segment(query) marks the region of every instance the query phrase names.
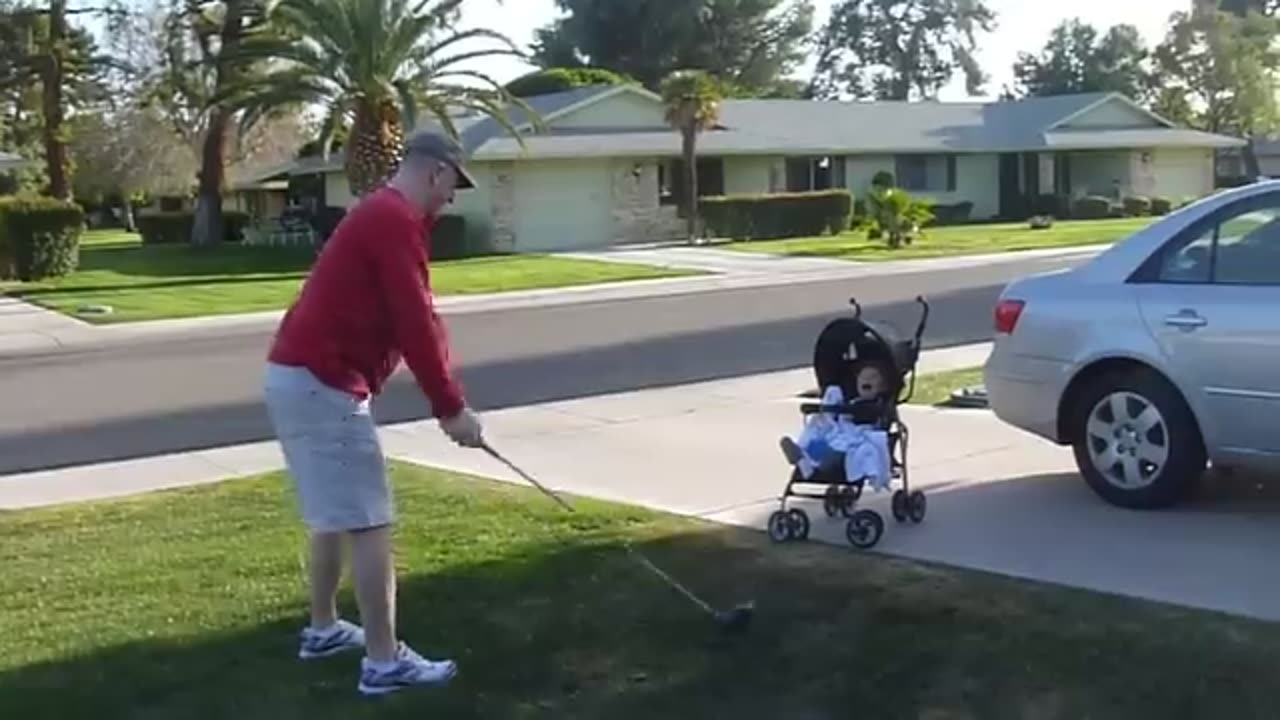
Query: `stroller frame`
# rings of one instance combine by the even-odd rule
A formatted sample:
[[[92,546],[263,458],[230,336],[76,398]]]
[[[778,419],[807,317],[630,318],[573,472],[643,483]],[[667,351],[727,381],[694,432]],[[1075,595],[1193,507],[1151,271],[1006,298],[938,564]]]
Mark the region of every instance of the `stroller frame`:
[[[904,340],[888,327],[863,321],[861,307],[855,298],[849,299],[855,314],[831,321],[815,342],[814,367],[821,394],[826,386],[840,385],[847,401],[841,404],[801,403],[800,410],[805,417],[818,413],[827,413],[881,430],[887,434],[890,463],[890,481],[901,480],[901,486],[892,496],[892,513],[898,522],[922,523],[928,505],[923,491],[910,489],[908,454],[910,430],[898,412],[899,405],[909,401],[914,394],[917,364],[930,309],[923,295],[915,299],[922,309],[914,335]],[[851,482],[846,479],[842,452],[822,464],[807,480],[795,467],[779,499],[780,508],[769,517],[767,532],[775,542],[807,539],[811,528],[807,512],[790,502],[793,498],[821,500],[827,517],[841,515],[847,519],[846,537],[853,546],[866,550],[878,543],[884,532],[884,520],[877,511],[857,508],[867,481],[864,477]],[[889,386],[875,399],[861,399],[851,377],[858,366],[876,366]],[[851,346],[856,357],[848,357]]]

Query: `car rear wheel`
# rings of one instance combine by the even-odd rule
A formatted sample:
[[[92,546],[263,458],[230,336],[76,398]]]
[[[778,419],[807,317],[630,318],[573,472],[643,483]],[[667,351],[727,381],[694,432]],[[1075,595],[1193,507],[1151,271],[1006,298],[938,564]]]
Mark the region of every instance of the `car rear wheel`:
[[[1105,500],[1117,506],[1134,509],[1156,509],[1170,506],[1183,500],[1203,474],[1207,463],[1203,442],[1195,419],[1177,389],[1150,370],[1106,374],[1085,386],[1075,405],[1076,410],[1072,424],[1073,448],[1077,466],[1092,489]]]

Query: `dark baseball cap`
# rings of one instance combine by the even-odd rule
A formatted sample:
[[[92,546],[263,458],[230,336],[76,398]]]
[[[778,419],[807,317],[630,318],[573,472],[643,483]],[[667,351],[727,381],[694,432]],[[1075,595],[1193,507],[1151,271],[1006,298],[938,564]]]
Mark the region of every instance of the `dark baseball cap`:
[[[405,157],[413,155],[435,159],[447,163],[455,169],[458,177],[457,187],[465,189],[475,187],[474,180],[464,167],[464,154],[459,144],[450,138],[438,132],[427,130],[421,130],[413,133],[405,143]]]

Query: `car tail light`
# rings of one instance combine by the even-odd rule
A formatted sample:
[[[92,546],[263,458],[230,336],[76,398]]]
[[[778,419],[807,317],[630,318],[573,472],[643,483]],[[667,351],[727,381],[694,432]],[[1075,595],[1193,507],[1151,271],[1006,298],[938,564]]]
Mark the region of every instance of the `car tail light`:
[[[997,334],[1012,334],[1025,306],[1025,302],[1021,300],[1003,299],[997,303],[994,314],[994,329]]]

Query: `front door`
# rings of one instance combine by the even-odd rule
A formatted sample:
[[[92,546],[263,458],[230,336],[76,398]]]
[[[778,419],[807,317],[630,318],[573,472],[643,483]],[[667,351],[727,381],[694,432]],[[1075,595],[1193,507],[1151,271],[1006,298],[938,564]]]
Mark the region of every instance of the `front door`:
[[[1166,249],[1149,281],[1138,288],[1145,321],[1156,337],[1180,384],[1194,393],[1203,412],[1206,440],[1236,454],[1280,454],[1280,192],[1237,202],[1189,228]]]
[[[1020,217],[1023,213],[1025,204],[1021,188],[1019,155],[1015,153],[1004,153],[999,156],[999,214],[1001,218],[1012,219]]]

